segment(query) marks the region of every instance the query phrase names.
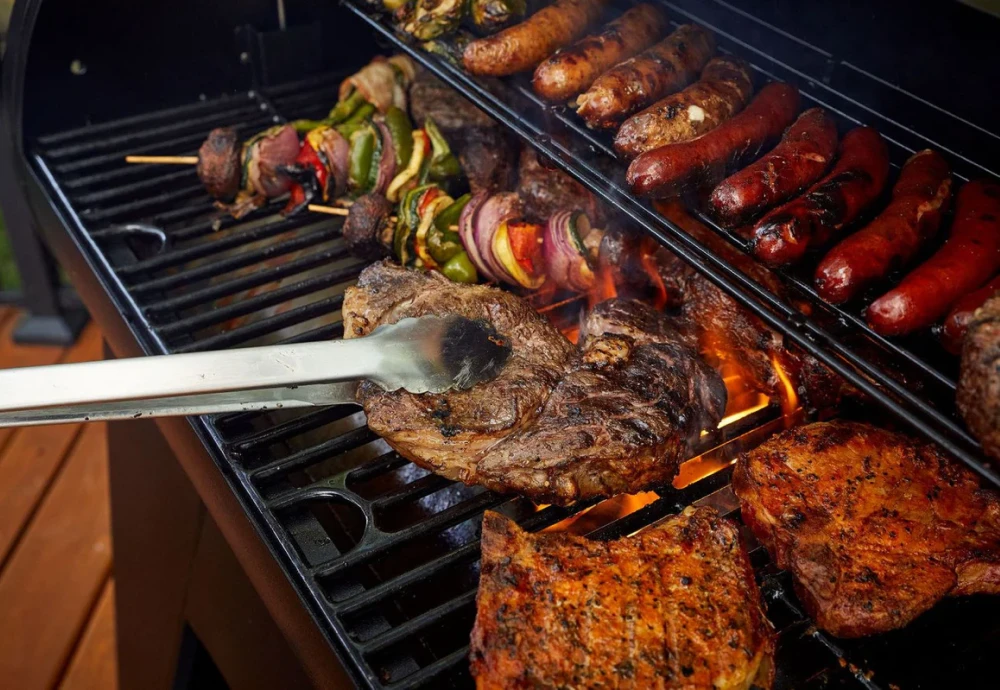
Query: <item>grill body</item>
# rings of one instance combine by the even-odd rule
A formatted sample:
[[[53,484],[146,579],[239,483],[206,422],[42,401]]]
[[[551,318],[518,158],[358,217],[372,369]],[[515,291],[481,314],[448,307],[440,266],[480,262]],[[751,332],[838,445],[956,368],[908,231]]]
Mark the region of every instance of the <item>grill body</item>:
[[[343,292],[364,265],[346,253],[337,218],[306,216],[281,220],[273,204],[238,222],[218,215],[201,189],[193,169],[124,166],[125,153],[194,154],[209,128],[236,124],[242,137],[282,119],[322,116],[335,99],[338,80],[377,53],[409,48],[353,3],[287,2],[290,31],[280,33],[272,3],[109,3],[84,10],[61,0],[18,3],[4,74],[4,181],[47,239],[119,355],[191,351],[340,337]],[[292,588],[270,599],[271,612],[289,637],[299,636],[303,626],[336,650],[355,682],[369,688],[470,687],[465,661],[477,579],[479,520],[484,509],[502,510],[529,528],[542,528],[572,515],[554,506],[537,511],[530,503],[451,483],[405,462],[369,431],[355,408],[335,407],[306,413],[244,414],[160,423],[227,539],[243,543],[244,564],[259,589],[277,572]],[[891,141],[897,165],[913,148],[945,147],[959,177],[987,174],[1000,156],[1000,139],[978,123],[997,95],[981,88],[950,110],[928,101],[923,92],[945,88],[951,74],[972,87],[989,77],[968,73],[978,47],[972,39],[985,29],[966,10],[943,5],[940,16],[955,20],[939,62],[916,49],[927,79],[914,81],[910,70],[883,59],[882,78],[819,47],[825,26],[856,26],[829,7],[802,14],[798,36],[783,28],[798,11],[786,3],[695,3],[667,3],[672,20],[700,22],[716,30],[723,48],[750,58],[760,75],[796,81],[810,99],[837,112],[845,128],[858,119],[877,126]],[[952,399],[955,372],[937,363],[928,344],[874,342],[853,314],[825,311],[809,322],[796,319],[646,208],[622,196],[605,141],[585,130],[561,109],[541,110],[522,81],[490,86],[470,79],[445,62],[419,53],[416,57],[697,266],[803,346],[825,354],[842,371],[868,383],[888,407],[989,475],[947,405],[938,409],[931,401]],[[841,642],[815,631],[798,607],[787,580],[757,547],[751,555],[780,635],[777,688],[991,687],[990,660],[1000,634],[1000,603],[990,598],[946,601],[905,630],[869,640]],[[596,530],[595,539],[622,536],[697,501],[736,515],[726,469],[683,489],[661,488],[647,505]],[[769,406],[705,441],[704,452],[715,462],[726,462],[783,426],[777,409]],[[851,52],[864,66],[878,61],[878,30],[920,37],[919,26],[900,6],[865,16]],[[892,357],[920,387],[897,391],[872,352]],[[785,278],[812,300],[802,275]]]

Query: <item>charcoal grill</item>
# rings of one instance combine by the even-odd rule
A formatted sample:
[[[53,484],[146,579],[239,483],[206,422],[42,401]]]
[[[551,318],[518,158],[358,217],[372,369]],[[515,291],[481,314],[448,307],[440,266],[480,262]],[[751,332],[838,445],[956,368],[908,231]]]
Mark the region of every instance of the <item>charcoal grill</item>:
[[[942,445],[990,481],[1000,482],[954,414],[955,369],[928,338],[889,342],[871,333],[856,314],[822,304],[803,273],[781,274],[796,296],[813,307],[809,318],[737,272],[688,234],[624,192],[621,166],[605,138],[587,131],[566,109],[542,106],[523,78],[500,82],[472,79],[446,60],[415,49],[358,3],[281,2],[291,28],[281,32],[272,3],[172,3],[141,8],[76,8],[70,1],[18,2],[4,72],[5,167],[23,180],[19,198],[71,276],[118,354],[181,352],[342,337],[342,294],[364,265],[347,254],[336,217],[304,215],[282,220],[272,204],[237,222],[215,211],[191,169],[123,165],[125,153],[193,155],[209,128],[235,124],[243,136],[281,120],[323,115],[334,101],[338,81],[377,52],[404,50],[761,316],[767,323],[864,390],[893,417]],[[275,608],[300,607],[361,688],[470,688],[466,659],[477,578],[479,520],[486,509],[502,510],[530,529],[544,529],[590,506],[545,507],[448,482],[403,460],[374,435],[354,408],[336,407],[306,413],[240,414],[163,424],[174,448],[204,447],[214,479],[222,478],[252,526],[257,549],[279,566],[299,598],[264,597],[288,638],[300,635],[301,621]],[[950,111],[910,85],[876,49],[856,45],[902,23],[916,37],[929,24],[891,2],[899,18],[819,8],[796,24],[790,3],[664,2],[674,23],[699,22],[716,32],[721,50],[747,58],[760,75],[799,84],[806,103],[825,106],[846,126],[860,121],[876,126],[889,141],[896,166],[913,150],[931,145],[946,154],[960,179],[993,174],[1000,138],[968,115],[995,104],[984,88]],[[985,597],[944,602],[904,630],[862,641],[837,641],[813,629],[792,595],[789,581],[758,546],[751,554],[779,635],[777,688],[883,688],[992,687],[991,656],[1000,646],[1000,602]],[[594,538],[623,536],[695,502],[737,515],[725,468],[684,488],[662,487],[639,508],[597,528]],[[1000,21],[943,3],[935,23],[952,22],[938,70],[925,65],[925,86],[988,83],[983,62],[978,76],[956,71],[978,48],[954,37],[987,35]],[[703,438],[703,463],[720,466],[788,423],[774,402]],[[240,532],[213,502],[204,470],[196,485],[228,538]],[[575,319],[581,304],[572,300],[542,308],[559,325]],[[863,69],[816,45],[852,46]],[[840,42],[821,35],[827,24],[843,28]],[[297,645],[307,669],[316,646]],[[742,240],[701,219],[739,247]],[[321,685],[322,664],[312,664],[313,680]],[[298,71],[307,52],[312,74]],[[72,37],[62,33],[68,19],[76,29]]]

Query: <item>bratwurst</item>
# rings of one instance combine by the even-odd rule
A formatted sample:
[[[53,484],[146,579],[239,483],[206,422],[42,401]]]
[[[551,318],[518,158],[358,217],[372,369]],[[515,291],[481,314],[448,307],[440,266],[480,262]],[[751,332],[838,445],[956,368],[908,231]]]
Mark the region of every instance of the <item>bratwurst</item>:
[[[584,34],[588,26],[598,20],[607,0],[556,0],[527,19],[492,36],[472,41],[465,47],[462,60],[465,67],[471,74],[487,76],[505,76],[531,69],[560,48],[567,45]]]
[[[730,57],[715,57],[707,64],[698,81],[679,92],[666,97],[625,121],[615,137],[615,149],[631,158],[661,146],[691,140],[711,130],[745,107],[753,92],[753,80],[749,66],[741,60]]]
[[[704,185],[716,183],[732,168],[760,153],[766,146],[779,138],[784,130],[794,119],[799,107],[799,93],[795,87],[784,83],[772,83],[762,89],[745,110],[706,134],[691,141],[664,146],[645,153],[634,160],[628,168],[626,180],[637,195],[664,198],[695,190]]]
[[[565,101],[585,90],[606,70],[650,46],[660,36],[667,26],[667,16],[659,7],[649,4],[641,4],[632,8],[604,27],[600,33],[590,35],[547,59],[536,68],[532,83],[537,94],[550,101]]]
[[[609,70],[595,80],[589,89],[577,99],[578,113],[591,128],[613,127],[633,113],[670,93],[676,92],[694,80],[710,58],[715,48],[714,36],[708,31],[695,25],[682,25],[665,39],[643,52]]]

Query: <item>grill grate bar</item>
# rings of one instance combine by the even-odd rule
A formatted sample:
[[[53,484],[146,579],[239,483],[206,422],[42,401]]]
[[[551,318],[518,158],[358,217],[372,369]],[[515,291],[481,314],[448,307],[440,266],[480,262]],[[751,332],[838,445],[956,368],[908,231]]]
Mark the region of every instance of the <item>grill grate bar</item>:
[[[465,501],[433,515],[424,521],[392,533],[392,539],[377,542],[367,548],[356,549],[333,561],[321,564],[311,569],[311,573],[314,577],[321,578],[331,577],[340,574],[349,569],[368,562],[381,555],[401,541],[409,541],[432,532],[448,528],[477,516],[481,517],[482,512],[503,503],[508,498],[484,491]]]
[[[145,196],[137,200],[106,208],[96,209],[85,209],[79,214],[86,219],[96,221],[111,219],[134,213],[146,208],[155,207],[184,199],[204,195],[204,189],[200,183],[174,190],[151,196]]]
[[[210,302],[219,298],[235,294],[257,287],[330,263],[347,255],[347,250],[342,247],[312,253],[280,266],[272,267],[268,270],[190,292],[156,302],[145,307],[145,311],[150,314],[183,309]],[[310,246],[315,243],[310,242],[305,246]]]
[[[295,308],[213,336],[209,336],[195,342],[176,346],[173,351],[180,353],[223,349],[239,345],[282,329],[340,309],[343,302],[343,295],[338,295]]]
[[[200,137],[204,139],[206,129],[219,122],[228,122],[254,116],[255,108],[243,106],[228,110],[151,128],[83,142],[45,150],[44,155],[49,158],[55,160],[98,151],[148,139],[156,139],[169,135],[195,130]]]
[[[379,438],[367,426],[363,426],[319,444],[271,462],[250,473],[252,480],[258,484],[264,483],[277,477],[303,468],[335,455],[361,446]],[[288,496],[280,495],[271,500],[275,503],[287,501]]]
[[[115,187],[107,187],[91,192],[70,196],[73,201],[80,204],[87,204],[100,202],[122,196],[130,195],[150,189],[161,187],[177,181],[195,177],[195,171],[193,166],[158,176]]]
[[[387,686],[393,690],[412,690],[423,687],[428,683],[437,679],[437,677],[468,659],[468,647],[466,646],[443,657],[414,673],[402,679]]]
[[[371,502],[372,508],[376,510],[383,510],[407,501],[416,500],[431,494],[453,483],[449,480],[436,474],[428,474],[394,491],[381,495]]]
[[[37,141],[43,148],[79,137],[88,137],[110,131],[118,131],[124,128],[155,121],[173,119],[208,110],[226,109],[230,106],[247,105],[254,103],[247,94],[240,94],[236,96],[188,104],[95,124],[90,124],[76,128],[38,137]]]
[[[215,254],[220,253],[282,234],[295,229],[304,224],[302,218],[283,218],[275,222],[258,225],[252,225],[248,228],[235,231],[210,243],[206,243],[174,251],[121,267],[118,271],[119,275],[127,277],[138,274],[170,268]],[[332,225],[340,225],[335,221],[319,221],[315,226],[328,228]],[[281,251],[278,245],[270,245],[266,250],[274,253]]]
[[[370,655],[384,650],[388,647],[421,632],[442,618],[458,611],[474,603],[476,596],[476,589],[471,589],[397,626],[390,628],[380,635],[359,644],[363,654]]]

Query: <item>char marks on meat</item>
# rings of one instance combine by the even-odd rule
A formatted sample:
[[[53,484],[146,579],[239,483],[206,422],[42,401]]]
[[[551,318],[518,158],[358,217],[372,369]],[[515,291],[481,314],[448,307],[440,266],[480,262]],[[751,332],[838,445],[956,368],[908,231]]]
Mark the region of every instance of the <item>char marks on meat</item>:
[[[578,210],[586,212],[590,219],[595,220],[600,219],[602,215],[601,208],[594,196],[578,182],[559,169],[544,166],[540,161],[535,150],[529,147],[524,147],[521,152],[518,170],[518,186],[516,191],[523,201],[526,217],[533,222],[544,223],[555,213],[562,210]]]
[[[631,536],[612,541],[594,541],[565,533],[529,534],[501,514],[489,512],[484,516],[478,610],[471,643],[471,669],[480,690],[512,690],[518,688],[612,688],[623,690],[714,688],[720,690],[769,689],[773,678],[774,636],[761,608],[759,592],[736,527],[709,508],[691,508]]]
[[[797,594],[818,626],[840,637],[856,637],[901,628],[946,596],[986,593],[1000,594],[1000,499],[994,492],[981,489],[975,474],[942,455],[934,446],[858,422],[817,423],[784,432],[738,459],[732,485],[741,502],[743,517],[780,567],[792,571]]]
[[[509,190],[513,184],[517,166],[516,153],[517,149],[501,126],[471,103],[455,90],[449,87],[428,72],[422,72],[411,85],[409,94],[411,114],[416,124],[422,127],[429,117],[456,151],[473,193],[480,191],[494,192]]]
[[[469,390],[423,395],[385,391],[370,382],[362,385],[359,398],[367,413],[369,426],[402,455],[449,478],[483,485],[498,492],[515,491],[539,501],[563,504],[586,498],[640,490],[671,479],[701,429],[715,427],[725,407],[725,390],[719,375],[705,365],[664,317],[637,303],[600,305],[582,331],[583,346],[578,350],[519,297],[493,288],[452,283],[438,274],[415,272],[382,262],[364,270],[357,287],[348,290],[344,305],[346,338],[366,335],[377,326],[411,316],[452,313],[488,321],[512,344],[513,355],[498,378]]]
[[[957,395],[958,408],[970,429],[979,440],[987,454],[1000,462],[1000,369],[997,364],[1000,359],[1000,294],[988,300],[975,312],[967,330],[962,350],[961,371]]]

